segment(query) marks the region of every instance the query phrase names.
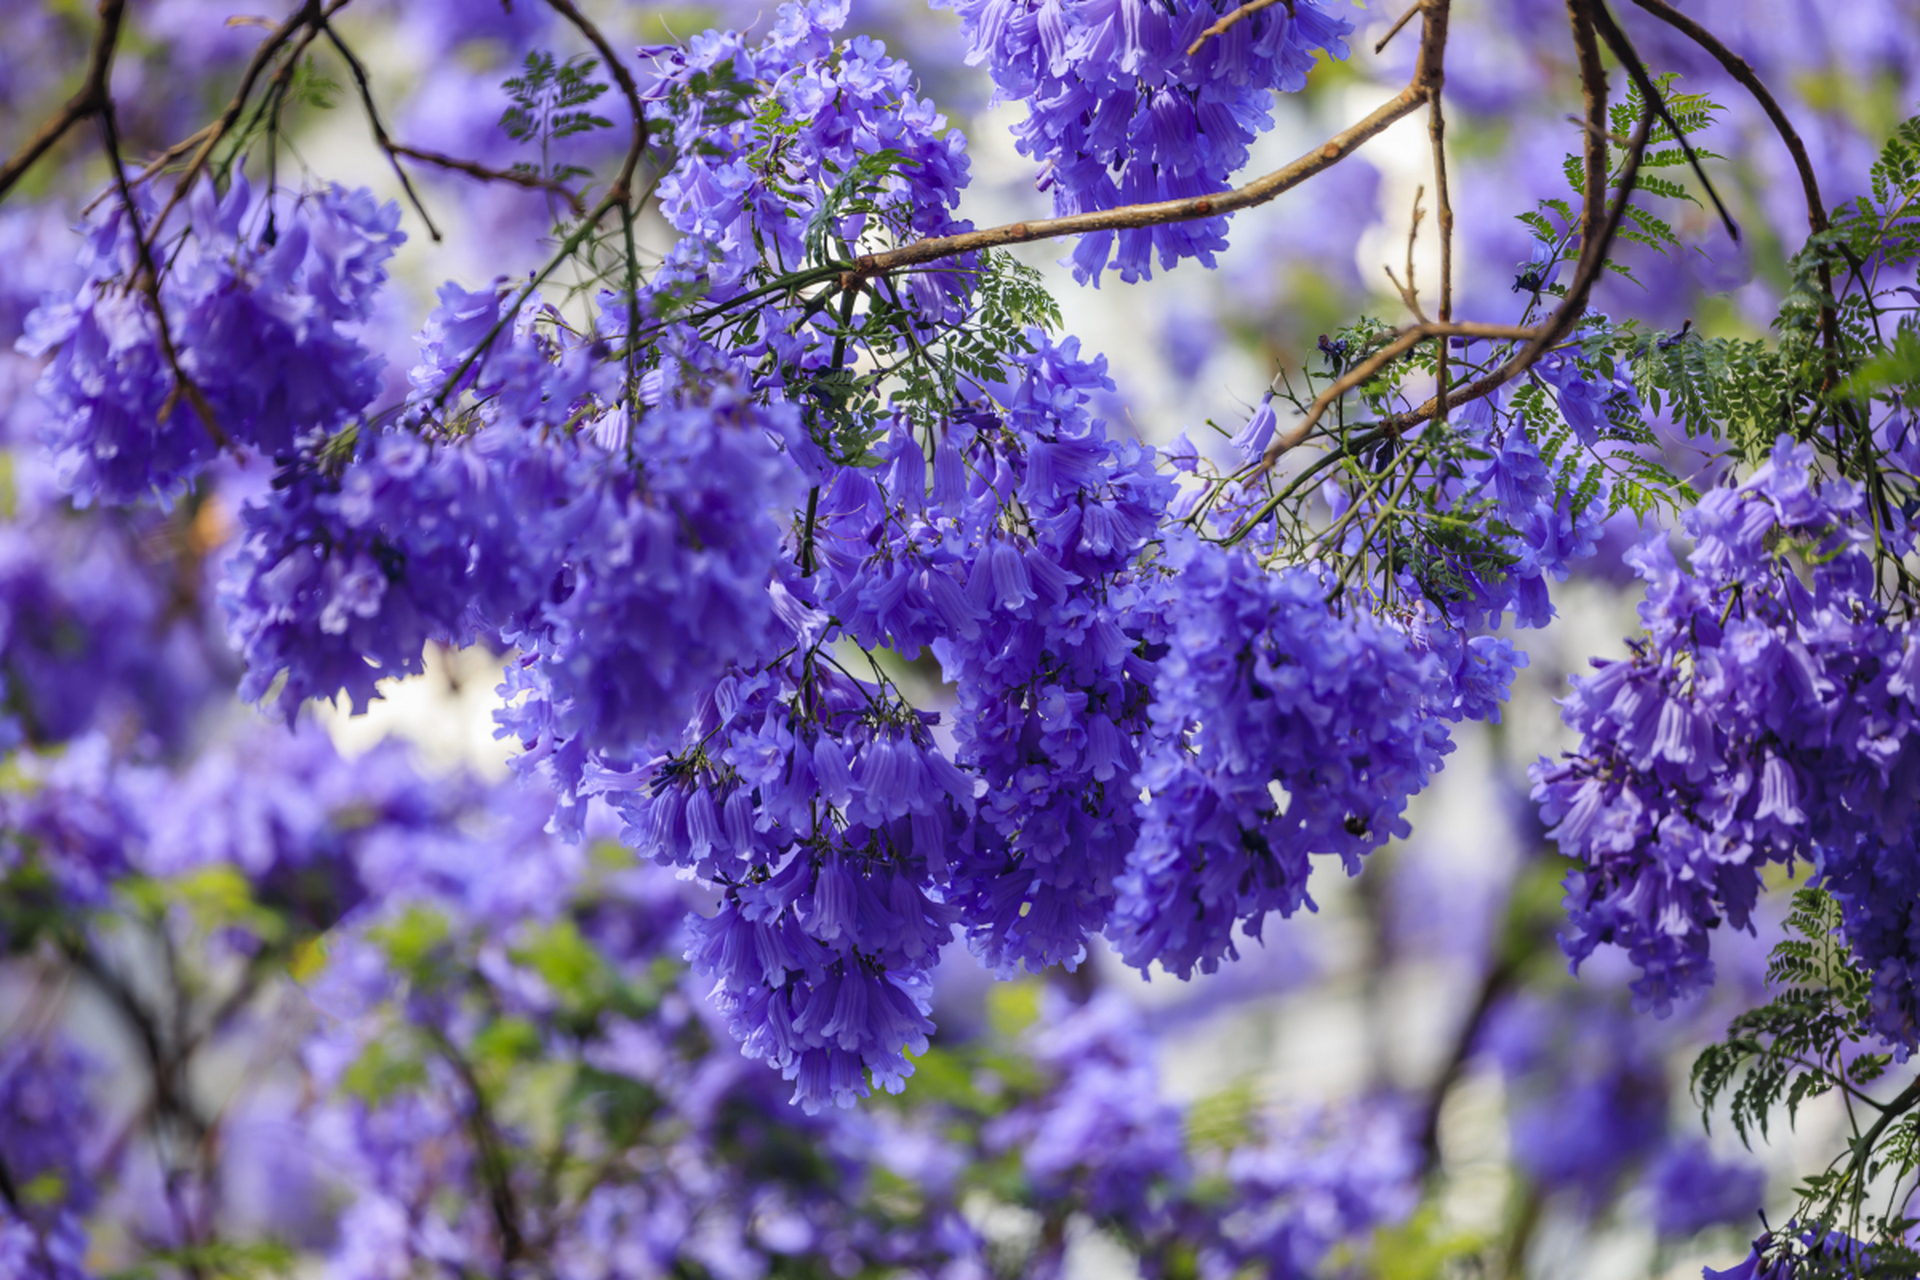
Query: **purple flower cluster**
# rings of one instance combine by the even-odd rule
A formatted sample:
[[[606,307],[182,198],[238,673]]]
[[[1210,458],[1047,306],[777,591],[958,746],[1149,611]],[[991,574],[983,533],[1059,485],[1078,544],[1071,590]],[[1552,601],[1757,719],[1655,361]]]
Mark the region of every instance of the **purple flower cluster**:
[[[1017,1150],[1038,1206],[1070,1205],[1136,1246],[1144,1274],[1161,1274],[1177,1265],[1212,1278],[1238,1275],[1305,1276],[1319,1274],[1330,1253],[1406,1216],[1417,1203],[1421,1161],[1404,1116],[1390,1099],[1335,1109],[1276,1113],[1253,1104],[1222,1145],[1193,1141],[1190,1112],[1166,1099],[1156,1061],[1158,1048],[1140,1011],[1116,993],[1102,992],[1077,1008],[1057,990],[1042,991],[1038,1021],[1026,1037],[1036,1067],[1045,1073],[1045,1085],[984,1126],[980,1136],[987,1154]],[[1051,1278],[1067,1274],[1064,1240],[1042,1240],[1028,1273]]]
[[[1169,1196],[1193,1176],[1185,1147],[1182,1112],[1163,1097],[1151,1046],[1138,1011],[1120,996],[1105,992],[1077,1010],[1058,991],[1048,990],[1041,1001],[1041,1020],[1031,1038],[1035,1062],[1058,1075],[1052,1090],[997,1119],[984,1134],[990,1145],[1020,1150],[1022,1166],[1043,1196],[1075,1197],[1091,1214],[1147,1230],[1157,1217],[1165,1231]]]
[[[1621,1001],[1565,999],[1554,1002],[1526,993],[1500,1005],[1488,1022],[1479,1047],[1500,1065],[1511,1098],[1509,1123],[1514,1162],[1544,1190],[1577,1192],[1589,1209],[1604,1204],[1627,1171],[1653,1153],[1667,1132],[1666,1070],[1656,1044]]]
[[[101,1065],[55,1031],[29,1031],[0,1042],[0,1193],[0,1274],[25,1280],[86,1280],[84,1217],[100,1200],[96,1166],[105,1154],[100,1119],[89,1095],[102,1073]]]
[[[1710,1227],[1753,1222],[1763,1205],[1766,1187],[1765,1171],[1749,1162],[1716,1160],[1705,1143],[1697,1140],[1672,1142],[1660,1152],[1647,1172],[1644,1185],[1651,1201],[1653,1225],[1662,1238],[1684,1239]]]
[[[344,693],[358,712],[376,695],[377,680],[420,672],[425,643],[464,645],[497,633],[502,621],[542,595],[558,567],[532,558],[541,548],[525,534],[541,513],[541,483],[560,463],[516,425],[482,430],[469,440],[434,445],[406,431],[346,437],[286,467],[265,500],[245,505],[240,546],[227,562],[221,593],[232,643],[247,665],[240,696],[256,703],[272,693],[281,716],[291,722],[307,699]],[[355,454],[343,465],[333,463],[328,453],[349,450]]]
[[[662,213],[684,238],[669,257],[670,273],[686,284],[698,280],[718,298],[734,294],[766,262],[788,271],[826,256],[842,260],[881,245],[876,233],[897,242],[949,234],[971,227],[951,216],[969,176],[964,136],[913,91],[913,70],[868,36],[834,40],[847,18],[849,0],[811,0],[781,5],[764,40],[753,46],[738,32],[708,31],[685,46],[651,49],[660,77],[649,91],[680,156],[659,187]],[[970,259],[902,277],[903,299],[931,323],[961,318]],[[778,107],[777,130],[743,112],[734,90],[709,87],[715,79],[759,85],[763,111]],[[854,213],[845,208],[856,195],[865,207]]]
[[[330,429],[363,410],[378,392],[380,360],[361,345],[355,327],[368,319],[388,261],[401,240],[396,204],[379,205],[368,192],[331,189],[289,201],[252,192],[243,176],[222,197],[204,183],[186,199],[187,227],[162,236],[153,253],[164,266],[158,292],[182,368],[211,405],[216,422],[202,423],[168,365],[147,297],[135,281],[141,269],[131,220],[116,202],[93,223],[81,255],[85,281],[74,291],[50,293],[28,322],[20,350],[50,358],[38,387],[49,409],[44,435],[65,485],[78,501],[132,502],[151,495],[171,500],[213,459],[219,436],[268,454],[284,453],[305,432]],[[157,212],[143,189],[146,231]]]
[[[95,731],[69,744],[57,754],[19,753],[12,758],[20,781],[0,795],[0,882],[19,918],[8,921],[9,931],[28,931],[44,921],[36,918],[42,910],[86,911],[104,905],[114,882],[131,870],[130,860],[142,845],[152,795],[163,784],[156,771],[121,766],[106,735]],[[16,947],[23,939],[7,938]]]
[[[780,667],[723,678],[686,734],[686,748],[652,766],[650,780],[609,796],[628,820],[626,840],[649,858],[693,870],[724,889],[717,914],[692,919],[689,956],[695,972],[712,980],[713,997],[748,1056],[764,1060],[794,1083],[793,1100],[810,1112],[830,1103],[848,1106],[874,1082],[896,1093],[913,1069],[905,1054],[924,1052],[931,1030],[929,972],[951,935],[956,911],[931,894],[973,807],[973,785],[933,744],[923,719],[810,652]]]
[[[1224,1169],[1233,1197],[1220,1219],[1218,1251],[1232,1266],[1215,1274],[1265,1274],[1273,1276],[1324,1275],[1330,1254],[1381,1229],[1406,1219],[1420,1199],[1421,1158],[1407,1119],[1390,1100],[1371,1100],[1365,1104],[1315,1111],[1258,1125],[1255,1140],[1229,1153]]]
[[[1139,203],[1203,196],[1227,190],[1231,176],[1247,163],[1249,144],[1271,124],[1270,94],[1301,90],[1319,52],[1343,58],[1352,24],[1311,0],[1255,11],[1188,54],[1188,48],[1234,5],[1203,0],[953,0],[973,63],[988,62],[998,101],[1025,101],[1029,115],[1014,131],[1020,151],[1042,164],[1041,187],[1051,190],[1056,214],[1067,215]],[[1214,254],[1226,247],[1225,218],[1210,218],[1083,236],[1071,259],[1077,278],[1096,283],[1110,264],[1128,282],[1150,278],[1155,251],[1164,271],[1191,256],[1212,267]]]
[[[98,1158],[97,1120],[88,1095],[90,1082],[100,1074],[100,1065],[59,1036],[28,1035],[0,1043],[0,1175],[6,1179],[7,1195],[0,1199],[0,1223],[9,1215],[8,1205],[16,1205],[41,1229],[69,1215],[85,1215],[99,1195],[89,1163]]]
[[[773,634],[768,588],[781,547],[776,513],[791,508],[799,483],[778,448],[794,427],[791,410],[757,404],[739,367],[698,343],[647,376],[649,404],[599,412],[594,428],[569,436],[539,428],[544,405],[570,405],[568,360],[535,359],[511,378],[524,344],[511,342],[483,366],[476,388],[493,403],[495,422],[435,444],[404,431],[326,441],[292,464],[266,501],[246,508],[246,537],[222,589],[232,637],[248,661],[242,696],[259,700],[274,689],[289,720],[305,699],[344,692],[362,709],[381,678],[420,671],[425,643],[517,645],[501,723],[569,797],[591,755],[628,760],[655,734],[682,722],[694,698],[730,663],[755,661]],[[474,296],[448,290],[429,334],[429,364],[467,340],[457,315]],[[497,298],[473,308],[490,324]]]
[[[1703,1280],[1792,1280],[1801,1275],[1875,1274],[1872,1247],[1837,1230],[1815,1231],[1791,1222],[1777,1232],[1764,1232],[1754,1241],[1748,1257],[1726,1270],[1703,1269]]]
[[[1232,934],[1237,923],[1257,938],[1266,915],[1312,905],[1306,887],[1312,854],[1339,854],[1351,874],[1365,853],[1409,829],[1401,815],[1407,800],[1424,786],[1452,745],[1437,710],[1450,707],[1454,696],[1441,662],[1417,649],[1408,636],[1363,613],[1340,615],[1328,606],[1329,585],[1309,568],[1269,574],[1245,555],[1182,538],[1167,546],[1166,650],[1153,683],[1155,739],[1140,768],[1142,826],[1120,886],[1114,934],[1123,956],[1141,968],[1157,961],[1182,978],[1237,955]]]
[[[1458,586],[1439,604],[1462,626],[1496,626],[1506,612],[1518,627],[1545,627],[1553,617],[1548,582],[1566,578],[1573,564],[1594,553],[1608,506],[1603,473],[1585,461],[1595,486],[1586,494],[1570,483],[1565,461],[1558,469],[1547,462],[1524,414],[1503,406],[1500,392],[1466,406],[1461,415],[1466,444],[1480,455],[1466,460],[1456,502],[1464,510],[1481,501],[1491,505],[1481,518],[1503,525],[1500,564],[1490,565],[1461,560],[1450,567]],[[1557,385],[1562,388],[1558,407],[1583,447],[1595,443],[1598,431],[1582,417],[1591,407],[1566,389],[1587,387],[1573,358],[1561,355]]]
[[[1153,454],[1132,441],[1112,438],[1091,409],[1094,396],[1111,386],[1103,358],[1084,359],[1074,339],[1055,345],[1035,330],[1017,382],[998,395],[999,411],[958,415],[934,449],[925,515],[911,518],[909,539],[861,556],[856,572],[863,599],[883,600],[908,585],[902,604],[944,624],[933,636],[897,615],[857,638],[913,652],[927,640],[956,690],[957,762],[986,783],[972,845],[956,872],[954,889],[975,951],[999,972],[1078,961],[1088,935],[1104,927],[1137,825],[1133,777],[1140,760],[1152,667],[1136,650],[1150,615],[1134,563],[1154,534],[1173,487],[1153,470]],[[894,492],[919,511],[918,471]],[[885,516],[875,509],[842,536]]]
[[[953,1203],[961,1157],[929,1128],[908,1120],[835,1111],[806,1116],[790,1108],[773,1077],[731,1049],[725,1011],[703,998],[705,982],[676,962],[682,947],[701,955],[703,921],[681,923],[688,899],[670,874],[641,864],[589,874],[579,862],[563,866],[562,847],[534,835],[511,855],[551,854],[555,873],[539,888],[501,892],[516,874],[504,850],[463,842],[465,857],[444,859],[435,874],[392,885],[334,937],[326,969],[311,986],[323,1018],[303,1057],[324,1102],[307,1116],[306,1131],[353,1191],[330,1258],[334,1275],[393,1275],[426,1261],[496,1271],[539,1239],[543,1257],[564,1275],[667,1274],[692,1265],[717,1275],[762,1276],[771,1266],[831,1257],[838,1268],[863,1263],[891,1274],[929,1275],[977,1256],[982,1246]],[[488,1141],[479,1119],[512,1093],[499,1074],[526,1068],[528,1081],[565,1071],[567,1123],[501,1125]],[[427,1027],[426,1051],[390,1083],[374,1087],[373,1064],[391,1061]],[[915,1190],[920,1207],[906,1212],[874,1205],[868,1191],[886,1177]],[[809,927],[827,933],[834,892],[823,880],[817,895],[796,908]],[[432,952],[397,965],[395,939],[428,920]],[[565,1196],[547,1177],[556,1158],[598,1173]],[[499,1027],[512,1028],[518,1048],[501,1058]],[[844,993],[858,978],[836,975],[823,981]],[[829,1009],[852,998],[826,994]]]
[[[1843,931],[1874,979],[1873,1029],[1897,1044],[1911,1045],[1920,1034],[1919,956],[1911,940],[1920,883],[1914,778],[1920,775],[1920,646],[1908,627],[1891,625],[1874,594],[1874,574],[1858,491],[1842,481],[1816,486],[1811,449],[1782,440],[1771,460],[1742,485],[1710,492],[1683,521],[1694,542],[1689,569],[1679,568],[1663,538],[1647,542],[1628,557],[1647,584],[1644,636],[1626,661],[1596,662],[1596,674],[1576,680],[1562,716],[1583,738],[1578,752],[1533,767],[1534,793],[1562,851],[1579,864],[1567,881],[1570,922],[1562,942],[1577,964],[1605,941],[1623,947],[1642,973],[1634,988],[1640,1000],[1661,1010],[1712,981],[1708,932],[1723,919],[1747,928],[1765,865],[1810,858],[1843,908]]]

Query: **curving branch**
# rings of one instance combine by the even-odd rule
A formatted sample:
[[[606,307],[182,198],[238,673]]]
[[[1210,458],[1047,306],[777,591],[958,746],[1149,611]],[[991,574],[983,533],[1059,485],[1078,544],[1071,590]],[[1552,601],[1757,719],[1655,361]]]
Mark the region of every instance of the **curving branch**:
[[[1788,150],[1800,180],[1807,209],[1810,232],[1816,236],[1830,228],[1825,205],[1806,146],[1782,108],[1752,66],[1701,25],[1663,0],[1632,0],[1640,8],[1682,33],[1719,61],[1725,71],[1754,97]],[[1820,314],[1822,337],[1830,352],[1838,352],[1842,341],[1834,308],[1823,303]],[[1818,266],[1818,279],[1827,298],[1835,296],[1830,268],[1823,256]]]
[[[443,238],[419,197],[409,177],[399,162],[399,156],[382,120],[372,95],[370,83],[363,64],[339,36],[330,23],[322,17],[318,27],[347,64],[376,142],[387,158],[407,198],[421,218],[432,240],[438,244]]]
[[[600,29],[578,9],[573,0],[547,0],[548,4],[578,30],[599,53],[629,107],[633,123],[633,138],[618,178],[610,189],[597,216],[602,216],[615,204],[628,205],[633,197],[632,182],[649,143],[649,131],[643,99],[630,72]]]
[[[1747,89],[1759,105],[1790,152],[1805,193],[1810,229],[1815,233],[1829,229],[1825,205],[1805,145],[1782,108],[1752,66],[1701,25],[1663,0],[1632,0],[1637,6],[1684,34],[1717,60],[1733,79]]]
[[[102,25],[91,50],[88,71],[81,87],[55,114],[42,125],[19,151],[0,165],[0,199],[74,126],[103,112],[110,100],[110,71],[124,17],[125,0],[101,0],[98,11]]]
[[[1287,165],[1238,188],[1213,195],[1123,206],[1112,209],[1007,224],[997,227],[926,239],[855,259],[846,275],[850,280],[871,278],[905,267],[924,264],[1001,245],[1025,243],[1078,234],[1145,227],[1226,214],[1263,204],[1341,161],[1386,128],[1420,108],[1429,99],[1426,85],[1416,77],[1404,90],[1356,124]]]
[[[1651,104],[1673,135],[1694,173],[1701,182],[1732,239],[1737,243],[1740,238],[1739,228],[1722,201],[1687,137],[1670,112],[1642,60],[1612,16],[1603,0],[1593,0],[1591,10],[1594,23],[1602,39],[1621,62],[1644,99]]]

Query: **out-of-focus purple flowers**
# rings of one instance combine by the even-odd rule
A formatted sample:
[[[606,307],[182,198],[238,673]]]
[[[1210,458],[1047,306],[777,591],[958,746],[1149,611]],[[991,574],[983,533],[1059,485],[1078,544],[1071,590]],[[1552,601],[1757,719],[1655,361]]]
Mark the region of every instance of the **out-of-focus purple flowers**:
[[[1671,1141],[1651,1164],[1643,1184],[1650,1201],[1654,1228],[1661,1236],[1682,1239],[1713,1226],[1750,1224],[1762,1207],[1765,1194],[1765,1172],[1751,1163],[1716,1159],[1703,1141]]]

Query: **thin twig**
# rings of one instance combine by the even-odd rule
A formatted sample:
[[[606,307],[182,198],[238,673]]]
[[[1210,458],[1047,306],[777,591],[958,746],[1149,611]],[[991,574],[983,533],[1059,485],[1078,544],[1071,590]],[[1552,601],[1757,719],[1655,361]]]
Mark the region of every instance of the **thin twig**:
[[[1385,344],[1351,367],[1317,396],[1298,425],[1272,441],[1251,474],[1254,478],[1265,473],[1284,454],[1304,441],[1330,408],[1340,397],[1362,385],[1400,357],[1429,338],[1475,337],[1499,340],[1535,341],[1545,332],[1545,328],[1465,322],[1457,323],[1424,322],[1403,328]]]
[[[1385,48],[1422,8],[1422,0],[1415,0],[1378,42],[1374,46],[1375,56],[1382,54]]]
[[[1415,270],[1415,253],[1419,228],[1424,218],[1424,210],[1421,203],[1425,192],[1424,184],[1416,187],[1407,242],[1405,269],[1406,280],[1401,292],[1403,300],[1416,320],[1422,324],[1429,320],[1419,304]],[[1390,280],[1394,279],[1389,266],[1388,273]],[[1395,285],[1399,287],[1399,280],[1394,280]]]
[[[629,106],[633,124],[633,139],[619,175],[608,194],[610,199],[623,204],[631,202],[632,184],[640,160],[647,149],[649,133],[643,100],[631,74],[603,33],[569,0],[548,0],[548,4],[579,30],[599,53]]]
[[[504,182],[535,190],[541,190],[557,195],[564,200],[576,218],[585,215],[586,207],[579,194],[557,179],[545,178],[529,171],[495,170],[471,161],[389,140],[386,145],[389,152],[441,168],[462,173],[485,182]]]
[[[355,84],[375,140],[388,159],[409,201],[421,218],[432,240],[438,244],[442,238],[399,160],[398,155],[379,115],[364,67],[329,23],[322,19],[320,25],[327,39],[346,62]]]
[[[112,61],[124,15],[124,0],[101,0],[98,10],[101,26],[91,50],[88,71],[81,87],[50,119],[45,122],[16,154],[0,164],[0,199],[75,125],[101,112],[110,99],[109,81]]]
[[[1196,56],[1207,41],[1222,34],[1244,20],[1276,3],[1283,3],[1290,17],[1296,17],[1295,0],[1249,0],[1221,17],[1206,29],[1191,43],[1186,52],[1189,57]]]

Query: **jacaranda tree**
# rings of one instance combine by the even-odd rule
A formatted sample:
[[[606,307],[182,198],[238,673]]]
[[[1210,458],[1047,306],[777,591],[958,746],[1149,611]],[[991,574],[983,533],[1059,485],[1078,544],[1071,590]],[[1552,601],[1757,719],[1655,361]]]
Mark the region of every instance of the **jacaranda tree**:
[[[1540,1235],[1543,1212],[1712,1244],[1742,1277],[1920,1274],[1910,1203],[1920,1173],[1920,669],[1920,422],[1920,121],[1916,7],[1424,0],[1378,13],[1327,0],[957,0],[945,16],[832,0],[674,12],[573,0],[281,0],[263,17],[221,0],[15,0],[0,17],[0,339],[0,749],[0,1275],[27,1277],[622,1277],[1447,1274],[1577,1273]],[[1477,956],[1477,991],[1425,1091],[1357,1090],[1322,1108],[1245,1089],[1182,1102],[1158,1075],[1168,1033],[1347,878],[1388,962],[1408,911]],[[1490,742],[1560,594],[1609,577],[1637,584],[1639,634],[1554,639],[1602,657],[1560,692],[1566,739],[1526,773],[1538,852],[1477,918],[1408,903],[1410,809],[1463,739]],[[1151,328],[1163,277],[1214,269],[1235,239],[1258,242],[1265,278],[1225,271],[1215,306],[1160,335],[1177,367],[1234,347],[1275,371],[1237,420],[1142,427],[1125,369],[1065,330],[1059,291],[1101,289]],[[493,715],[517,780],[426,769],[398,742],[343,756],[309,708],[369,702],[462,650],[504,662]],[[1512,1204],[1492,1233],[1451,1226],[1442,1109],[1464,1079],[1502,1079]],[[1428,157],[1389,294],[1348,278],[1404,119]],[[1755,1141],[1822,1104],[1838,1125],[1780,1192],[1703,1143],[1698,1121]],[[1007,126],[1051,214],[976,227],[969,143]],[[1123,965],[1210,992],[1150,1012],[1117,988]],[[1340,106],[1375,103],[1278,168],[1256,159]],[[1688,1101],[1669,1097],[1666,1058],[1705,1028]]]

